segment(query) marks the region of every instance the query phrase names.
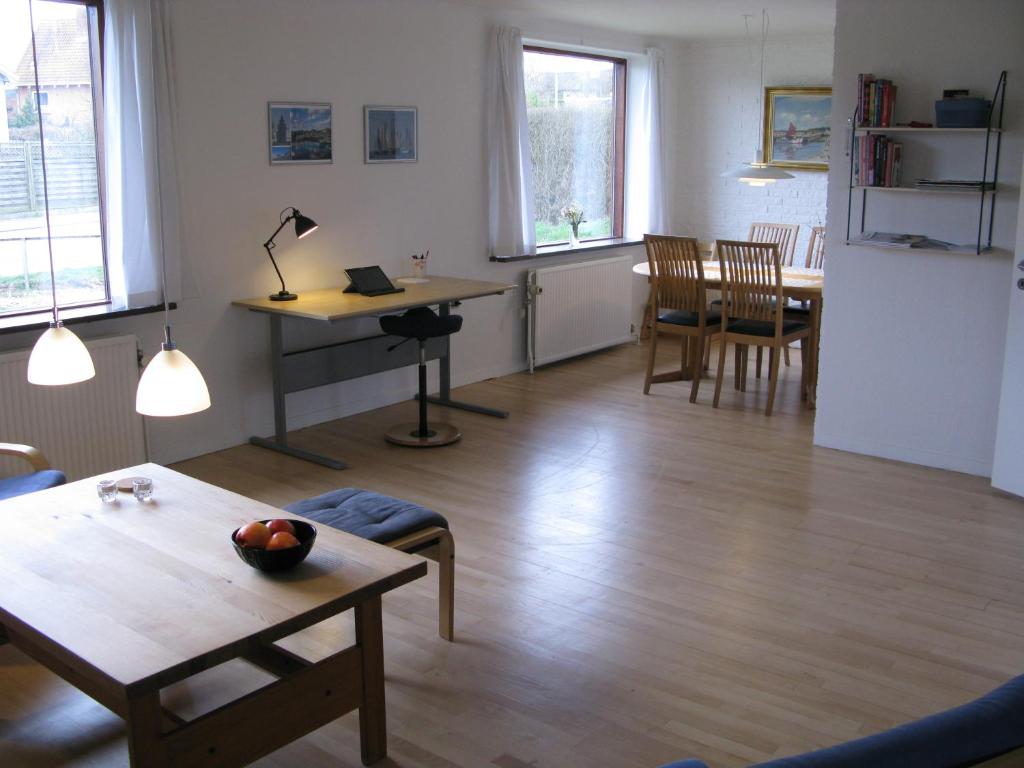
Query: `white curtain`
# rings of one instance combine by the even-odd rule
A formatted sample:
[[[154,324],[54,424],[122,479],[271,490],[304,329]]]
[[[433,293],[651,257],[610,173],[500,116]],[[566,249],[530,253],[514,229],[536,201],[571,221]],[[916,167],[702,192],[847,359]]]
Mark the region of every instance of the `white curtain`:
[[[532,173],[525,89],[522,40],[520,30],[515,28],[497,27],[492,38],[490,67],[491,75],[487,128],[489,203],[489,249],[491,257],[506,258],[536,253]]]
[[[105,185],[104,198],[109,277],[113,301],[129,306],[153,305],[161,300],[161,257],[167,272],[166,289],[169,301],[178,299],[180,292],[180,246],[177,153],[174,146],[177,106],[173,88],[173,65],[168,0],[107,0],[104,6],[104,143]]]
[[[628,238],[640,238],[644,233],[669,234],[669,225],[665,186],[665,148],[663,109],[664,101],[663,71],[664,67],[663,54],[659,49],[650,48],[632,64],[628,86],[631,94],[629,113],[627,120],[629,143],[627,176],[626,231]]]

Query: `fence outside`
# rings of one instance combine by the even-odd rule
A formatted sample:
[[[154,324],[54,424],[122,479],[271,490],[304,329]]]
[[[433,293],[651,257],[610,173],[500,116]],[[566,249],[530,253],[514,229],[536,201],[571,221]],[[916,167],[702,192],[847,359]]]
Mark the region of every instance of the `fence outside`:
[[[47,142],[46,148],[49,201],[51,208],[77,208],[93,206],[98,203],[98,180],[95,144],[91,142]],[[42,159],[39,144],[31,142],[0,143],[0,215],[41,211],[44,207]]]

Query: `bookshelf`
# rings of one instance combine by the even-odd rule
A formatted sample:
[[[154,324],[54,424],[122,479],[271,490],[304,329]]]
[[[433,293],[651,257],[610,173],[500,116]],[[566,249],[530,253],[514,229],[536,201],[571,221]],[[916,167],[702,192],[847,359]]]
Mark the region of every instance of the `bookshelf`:
[[[977,228],[973,243],[950,248],[947,252],[971,252],[978,254],[991,249],[996,194],[998,190],[999,163],[1007,73],[1003,70],[999,75],[985,127],[954,128],[902,126],[860,125],[863,100],[859,100],[851,122],[850,132],[848,201],[846,243],[874,247],[894,247],[866,239],[866,226],[870,220],[869,201],[876,193],[895,194],[895,200],[910,201],[914,195],[939,196],[963,200],[965,204],[977,205]],[[980,186],[966,186],[911,186],[899,178],[902,154],[915,152],[914,138],[938,139],[940,148],[942,137],[960,135],[977,141],[980,161],[978,169]],[[866,167],[860,149],[864,145],[867,153],[880,145],[881,167],[874,165],[874,156],[868,155]],[[866,184],[863,177],[868,176],[866,168],[870,169],[872,180],[879,172],[883,180],[881,184]],[[855,208],[859,208],[859,234],[853,232]],[[915,251],[938,252],[938,248],[913,246]],[[900,139],[899,150],[894,149],[894,140],[889,139],[890,134]],[[901,203],[890,200],[883,204],[889,209]],[[887,152],[895,152],[895,167]],[[892,109],[891,102],[885,114],[888,120]],[[942,156],[940,149],[930,153]]]

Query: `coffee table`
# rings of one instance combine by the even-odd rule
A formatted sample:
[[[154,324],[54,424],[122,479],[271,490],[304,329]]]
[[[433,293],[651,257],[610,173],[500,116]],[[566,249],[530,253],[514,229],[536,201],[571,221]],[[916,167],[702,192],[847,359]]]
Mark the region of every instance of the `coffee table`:
[[[151,463],[112,472],[105,476],[143,475],[154,479],[154,498],[142,504],[127,493],[108,505],[98,499],[93,478],[0,502],[4,531],[0,542],[0,630],[14,645],[126,720],[131,766],[242,766],[355,709],[359,710],[362,763],[370,764],[386,757],[386,741],[381,594],[427,574],[426,561],[321,525],[309,557],[293,570],[273,575],[252,569],[238,558],[228,538],[235,528],[251,520],[296,516]],[[278,680],[189,722],[161,707],[160,690],[219,664],[240,657],[272,673]],[[349,609],[354,609],[356,643],[314,664],[274,644],[278,640]]]

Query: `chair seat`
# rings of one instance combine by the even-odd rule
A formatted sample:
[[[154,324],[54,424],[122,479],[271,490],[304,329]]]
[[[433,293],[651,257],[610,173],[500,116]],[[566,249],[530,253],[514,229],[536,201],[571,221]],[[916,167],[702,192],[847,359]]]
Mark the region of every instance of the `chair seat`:
[[[771,337],[775,336],[775,323],[768,321],[739,320],[729,323],[726,329],[728,333],[732,333],[756,336]],[[782,335],[786,336],[809,328],[807,323],[794,320],[783,320],[782,327]]]
[[[12,477],[0,479],[0,499],[5,499],[62,485],[67,481],[63,472],[56,470],[49,469]]]
[[[387,543],[429,527],[450,528],[447,520],[440,514],[414,503],[377,493],[355,488],[342,488],[288,505],[285,510],[377,543]]]
[[[418,307],[409,310],[401,315],[389,315],[381,317],[379,321],[382,330],[385,334],[422,340],[450,335],[459,331],[462,325],[462,317],[458,315],[440,316],[428,307]]]
[[[682,326],[697,327],[699,323],[699,314],[695,312],[688,312],[677,310],[668,310],[658,314],[657,318],[657,322]],[[721,315],[717,312],[707,312],[705,316],[705,324],[708,326],[721,324]]]

